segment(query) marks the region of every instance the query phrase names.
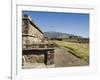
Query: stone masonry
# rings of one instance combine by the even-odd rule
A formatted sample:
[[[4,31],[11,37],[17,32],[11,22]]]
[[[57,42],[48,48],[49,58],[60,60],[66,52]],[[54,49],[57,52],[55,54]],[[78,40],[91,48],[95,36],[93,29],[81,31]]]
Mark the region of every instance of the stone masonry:
[[[49,46],[52,44],[49,44],[47,40],[45,38],[44,34],[41,29],[37,27],[37,26],[28,15],[24,15],[23,17],[22,15],[22,64],[24,67],[24,63],[45,63],[45,65],[55,64],[54,63],[54,50],[53,46]]]

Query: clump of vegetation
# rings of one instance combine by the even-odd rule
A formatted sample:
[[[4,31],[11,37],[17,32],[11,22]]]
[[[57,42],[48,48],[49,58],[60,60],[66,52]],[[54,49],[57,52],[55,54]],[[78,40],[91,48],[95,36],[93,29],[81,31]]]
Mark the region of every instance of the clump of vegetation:
[[[68,50],[67,51],[76,56],[79,58],[83,59],[83,60],[88,62],[89,64],[89,43],[75,43],[64,41],[59,41],[55,40],[52,42],[54,42],[59,45],[59,46],[64,48]]]

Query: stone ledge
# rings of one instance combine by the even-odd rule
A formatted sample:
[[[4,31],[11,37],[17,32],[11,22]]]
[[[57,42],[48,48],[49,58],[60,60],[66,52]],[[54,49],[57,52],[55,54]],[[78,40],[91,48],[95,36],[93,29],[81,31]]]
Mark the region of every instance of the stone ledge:
[[[46,65],[43,63],[24,63],[24,66],[23,64],[22,69],[31,69],[44,68],[54,68],[55,66],[55,64],[50,65]]]

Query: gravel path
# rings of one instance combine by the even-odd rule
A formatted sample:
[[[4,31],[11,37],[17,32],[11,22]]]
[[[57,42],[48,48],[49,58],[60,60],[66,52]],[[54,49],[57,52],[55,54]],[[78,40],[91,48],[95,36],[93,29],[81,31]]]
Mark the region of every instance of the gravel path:
[[[62,67],[75,66],[85,66],[89,65],[89,64],[81,59],[78,58],[70,53],[66,50],[62,48],[56,48],[55,51],[55,55],[54,62],[56,67]]]

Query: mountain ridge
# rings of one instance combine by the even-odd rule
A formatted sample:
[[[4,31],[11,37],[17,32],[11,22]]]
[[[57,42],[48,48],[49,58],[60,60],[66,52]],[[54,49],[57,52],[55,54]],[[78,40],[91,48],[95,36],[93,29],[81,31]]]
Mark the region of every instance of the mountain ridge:
[[[76,37],[80,37],[81,38],[83,37],[72,34],[65,33],[53,31],[47,31],[49,32],[44,32],[45,37],[47,37],[51,39],[52,38],[69,38],[71,36]]]

